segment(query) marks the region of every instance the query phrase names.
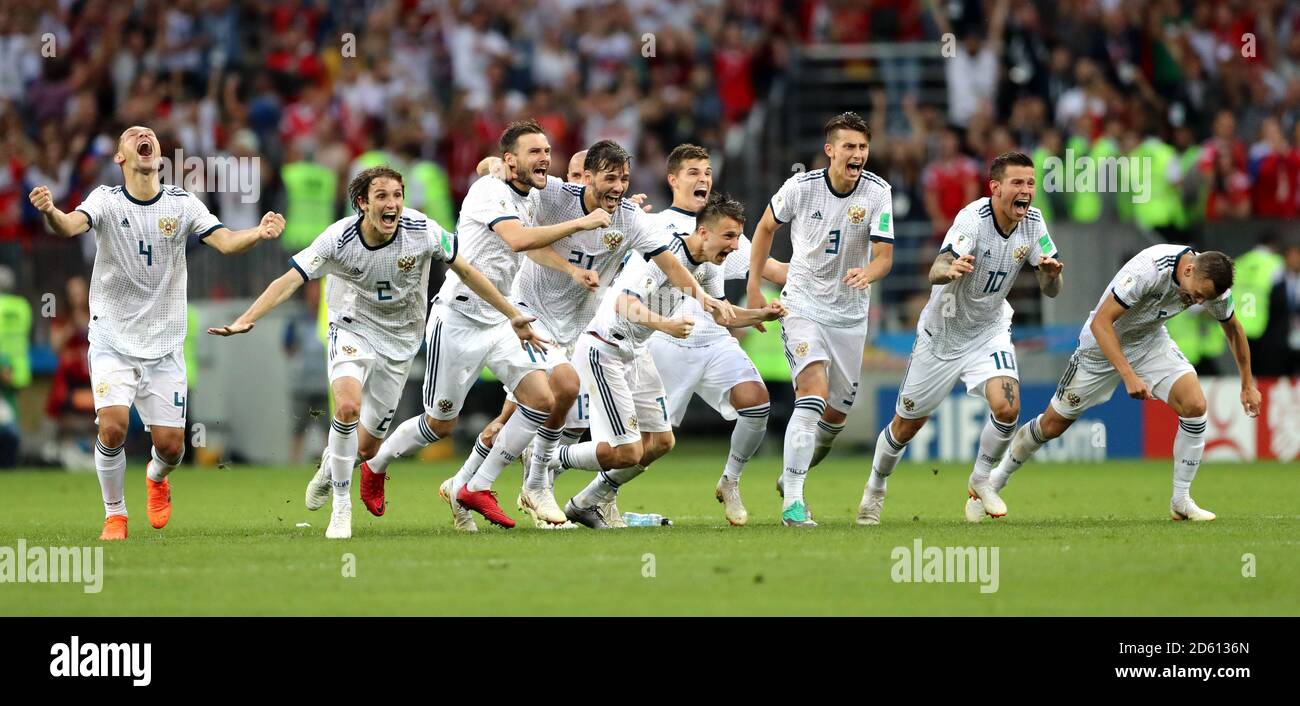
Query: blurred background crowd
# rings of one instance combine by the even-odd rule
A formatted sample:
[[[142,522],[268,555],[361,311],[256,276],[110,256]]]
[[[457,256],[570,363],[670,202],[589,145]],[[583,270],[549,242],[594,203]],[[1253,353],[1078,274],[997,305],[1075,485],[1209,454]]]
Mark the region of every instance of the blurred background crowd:
[[[407,177],[407,203],[451,228],[478,159],[491,152],[505,123],[526,116],[543,123],[554,149],[553,174],[563,177],[569,155],[597,139],[614,138],[634,154],[633,186],[659,208],[669,204],[661,166],[672,146],[689,141],[711,148],[719,187],[728,188],[728,164],[754,148],[747,125],[810,46],[933,46],[942,65],[944,91],[923,91],[921,61],[906,52],[865,69],[879,80],[851,92],[850,101],[875,127],[869,167],[894,188],[896,220],[912,224],[920,252],[942,236],[960,208],[987,191],[986,164],[997,153],[1020,148],[1042,166],[1047,158],[1138,156],[1151,165],[1149,199],[1041,189],[1036,202],[1051,223],[1130,223],[1163,239],[1195,243],[1199,227],[1225,221],[1266,221],[1247,275],[1274,313],[1251,332],[1279,374],[1295,373],[1300,350],[1300,252],[1295,220],[1300,210],[1300,3],[1277,0],[934,0],[8,0],[0,5],[0,378],[0,463],[10,463],[8,436],[18,438],[14,392],[47,375],[46,417],[88,427],[88,373],[85,368],[86,283],[95,248],[92,235],[56,242],[25,198],[34,185],[49,185],[61,209],[70,210],[96,185],[122,182],[112,157],[119,132],[136,123],[156,129],[166,157],[244,158],[234,183],[256,183],[256,200],[197,169],[185,181],[231,229],[252,226],[267,209],[286,214],[284,238],[213,276],[191,278],[191,300],[253,296],[282,269],[285,258],[346,212],[343,195],[349,176],[378,162],[396,164]],[[898,276],[915,296],[927,293],[920,270],[903,267]],[[770,194],[790,172],[778,167],[758,175]],[[308,335],[286,331],[285,354],[300,355]],[[816,168],[818,154],[786,155]]]

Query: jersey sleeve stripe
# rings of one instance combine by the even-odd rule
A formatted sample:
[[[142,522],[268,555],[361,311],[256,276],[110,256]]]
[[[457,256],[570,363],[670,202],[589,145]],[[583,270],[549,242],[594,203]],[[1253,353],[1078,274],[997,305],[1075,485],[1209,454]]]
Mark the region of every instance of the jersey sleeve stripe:
[[[952,253],[956,258],[957,254],[951,244],[947,244],[939,251],[938,255],[942,255],[947,252]]]
[[[1221,323],[1226,323],[1232,320],[1235,315],[1235,310],[1229,313],[1227,317],[1223,319],[1216,319]]]
[[[289,262],[295,271],[296,270],[303,279],[304,283],[310,280],[307,274],[299,265],[294,258],[290,257]]]
[[[201,240],[202,240],[208,237],[214,232],[219,229],[225,228],[224,224],[219,222],[213,226],[197,236]]]
[[[1117,302],[1126,310],[1132,307],[1130,304],[1125,302],[1112,288],[1112,294],[1116,302]]]
[[[73,209],[82,213],[86,215],[88,222],[88,229],[94,229],[94,224],[93,219],[90,214],[86,211],[80,208]]]
[[[644,301],[643,297],[639,294],[629,289],[624,288],[623,293],[626,294],[631,295],[639,300]]]
[[[891,235],[881,235],[873,234],[868,237],[871,242],[882,242],[893,243],[895,238]]]
[[[655,257],[661,253],[669,249],[670,245],[663,245],[648,253],[646,253],[644,257],[647,261]]]
[[[509,215],[499,217],[493,220],[487,225],[490,230],[495,230],[495,226],[499,223],[503,221],[510,220],[519,220],[517,216]]]
[[[782,220],[776,215],[776,209],[772,205],[771,200],[769,200],[769,204],[768,206],[772,213],[774,219],[779,226],[787,222]]]

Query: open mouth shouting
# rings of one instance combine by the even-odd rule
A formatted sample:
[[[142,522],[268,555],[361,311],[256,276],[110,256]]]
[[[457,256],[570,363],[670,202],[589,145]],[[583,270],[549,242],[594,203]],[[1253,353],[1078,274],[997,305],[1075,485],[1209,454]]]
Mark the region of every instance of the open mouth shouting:
[[[864,161],[858,161],[850,160],[846,166],[846,174],[852,179],[858,179],[862,173],[864,165]]]
[[[701,208],[707,203],[709,192],[709,187],[706,185],[700,184],[702,185],[697,185],[692,194]]]
[[[143,138],[137,143],[136,150],[137,156],[144,160],[148,160],[154,156],[154,146],[151,140]]]
[[[1031,201],[1031,196],[1025,195],[1016,197],[1012,202],[1013,210],[1017,218],[1022,218],[1027,214]]]
[[[391,209],[389,210],[385,210],[381,215],[380,220],[384,227],[384,230],[389,230],[394,229],[398,220],[399,213],[397,209]]]

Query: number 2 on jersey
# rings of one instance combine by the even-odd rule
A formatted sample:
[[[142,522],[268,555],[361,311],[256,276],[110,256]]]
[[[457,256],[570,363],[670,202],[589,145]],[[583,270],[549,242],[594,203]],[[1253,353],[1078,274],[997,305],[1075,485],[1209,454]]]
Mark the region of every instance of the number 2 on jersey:
[[[392,288],[391,282],[386,280],[376,282],[378,301],[387,301],[393,299],[392,295],[388,293]]]

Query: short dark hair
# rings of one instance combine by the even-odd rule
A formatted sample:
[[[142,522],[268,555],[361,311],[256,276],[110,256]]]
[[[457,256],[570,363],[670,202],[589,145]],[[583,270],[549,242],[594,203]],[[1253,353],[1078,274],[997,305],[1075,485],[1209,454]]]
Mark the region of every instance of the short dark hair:
[[[630,162],[630,154],[618,144],[611,140],[601,140],[589,146],[584,162],[584,170],[594,173],[605,171],[611,171],[616,168],[622,167]]]
[[[543,129],[533,118],[509,123],[499,138],[499,146],[502,153],[513,152],[520,137],[529,134],[545,134]]]
[[[368,192],[372,181],[379,178],[391,178],[404,186],[402,174],[386,164],[365,169],[350,181],[348,188],[348,196],[350,205],[359,214],[362,210],[359,203],[363,200],[368,200]]]
[[[670,153],[667,159],[667,174],[676,174],[681,168],[682,163],[689,160],[707,160],[711,158],[706,148],[691,144],[682,144],[675,147]]]
[[[1016,151],[1010,151],[998,155],[991,163],[989,171],[989,178],[993,181],[1001,181],[1004,177],[1007,166],[1021,166],[1033,168],[1034,166],[1032,159],[1023,153]]]
[[[713,224],[720,218],[726,217],[738,221],[743,227],[745,220],[744,207],[742,203],[719,191],[714,191],[710,195],[706,204],[697,215],[697,224]]]
[[[824,129],[826,141],[831,142],[835,132],[842,129],[857,131],[865,134],[869,143],[872,137],[872,132],[868,123],[856,112],[848,111],[832,117],[826,124]]]
[[[1199,277],[1209,279],[1213,284],[1217,295],[1221,295],[1232,286],[1234,279],[1234,266],[1232,260],[1226,255],[1219,251],[1207,251],[1197,255],[1195,262],[1195,271]]]

